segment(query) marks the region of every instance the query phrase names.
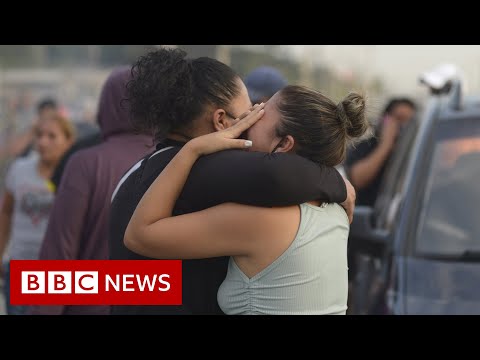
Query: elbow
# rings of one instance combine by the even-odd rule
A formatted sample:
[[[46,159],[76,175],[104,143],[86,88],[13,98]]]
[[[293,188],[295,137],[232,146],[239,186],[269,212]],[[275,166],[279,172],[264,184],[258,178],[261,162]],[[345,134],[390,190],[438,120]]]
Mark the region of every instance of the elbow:
[[[151,230],[149,226],[139,225],[133,225],[130,223],[127,228],[125,232],[123,242],[125,247],[131,251],[139,255],[152,258],[157,258],[156,255],[161,244],[161,236],[155,236],[155,241],[153,241]]]
[[[126,229],[123,241],[126,248],[136,253],[139,253],[140,249],[142,248],[141,243],[142,238],[141,237],[138,231],[134,231],[136,230],[129,224]]]
[[[362,189],[368,185],[367,179],[363,176],[362,175],[362,171],[357,166],[353,166],[348,177],[351,183],[356,190],[358,190]]]
[[[363,184],[362,183],[358,178],[356,175],[356,173],[352,171],[348,179],[351,183],[355,189],[361,189]]]

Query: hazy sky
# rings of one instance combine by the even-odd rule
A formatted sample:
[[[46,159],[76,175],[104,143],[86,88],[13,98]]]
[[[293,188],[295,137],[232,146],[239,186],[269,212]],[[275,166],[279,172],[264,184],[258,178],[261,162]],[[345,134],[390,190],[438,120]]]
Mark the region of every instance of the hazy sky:
[[[423,91],[422,87],[418,85],[418,76],[423,72],[443,63],[453,63],[465,73],[469,92],[480,93],[480,45],[474,45],[293,45],[288,46],[289,50],[298,57],[311,56],[318,62],[326,64],[341,71],[345,70],[360,71],[366,76],[381,75],[391,93],[409,93]]]

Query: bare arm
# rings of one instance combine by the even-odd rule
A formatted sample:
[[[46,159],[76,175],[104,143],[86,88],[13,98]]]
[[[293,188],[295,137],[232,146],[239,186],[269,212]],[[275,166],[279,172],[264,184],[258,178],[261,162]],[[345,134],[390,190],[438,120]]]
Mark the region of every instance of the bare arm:
[[[385,163],[393,148],[399,131],[399,126],[397,121],[392,118],[386,118],[384,121],[379,145],[367,156],[363,159],[357,162],[351,167],[350,174],[351,182],[357,189],[361,189],[367,186],[376,178],[384,163]]]
[[[11,192],[7,191],[4,194],[0,212],[0,259],[2,259],[4,253],[10,236],[12,216],[14,203],[14,198]]]
[[[194,214],[185,215],[181,217],[172,218],[172,211],[187,179],[193,165],[200,156],[230,148],[243,148],[249,143],[244,140],[234,139],[263,116],[263,105],[257,107],[245,118],[229,129],[193,139],[182,148],[152,184],[140,201],[126,229],[124,241],[126,246],[132,250],[153,257],[179,257],[178,249],[187,249],[181,257],[213,257],[221,255],[226,251],[231,255],[243,253],[246,249],[239,247],[239,242],[234,239],[230,238],[230,244],[233,248],[223,248],[221,241],[236,231],[229,226],[225,226],[218,218],[224,220],[235,214],[230,210],[240,205],[226,204]],[[204,250],[196,247],[201,253],[188,254],[188,246],[194,233],[195,240],[201,239],[208,240],[212,247],[208,247]],[[162,198],[160,204],[156,199]],[[211,253],[216,250],[221,253]],[[153,247],[154,253],[150,253]],[[225,214],[221,215],[222,210]]]
[[[391,151],[391,149],[380,144],[372,153],[363,159],[354,164],[351,169],[350,174],[352,184],[358,189],[364,188],[370,184],[377,176],[380,170],[387,159]]]
[[[254,251],[255,240],[258,236],[257,228],[261,231],[258,220],[260,212],[270,211],[270,209],[254,207],[232,203],[225,203],[205,210],[183,215],[163,218],[147,226],[136,223],[132,219],[127,229],[124,241],[127,248],[143,256],[160,259],[197,259],[224,256],[249,255]],[[154,186],[161,191],[164,196],[167,192],[163,190],[164,184],[160,182]],[[168,175],[163,179],[168,179]]]

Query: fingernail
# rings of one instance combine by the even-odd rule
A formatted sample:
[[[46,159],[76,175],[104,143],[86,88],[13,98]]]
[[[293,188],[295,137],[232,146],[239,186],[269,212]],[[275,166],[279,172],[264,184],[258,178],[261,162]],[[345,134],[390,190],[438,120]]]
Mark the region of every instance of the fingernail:
[[[246,140],[244,146],[248,148],[248,147],[252,147],[253,142],[249,140]]]

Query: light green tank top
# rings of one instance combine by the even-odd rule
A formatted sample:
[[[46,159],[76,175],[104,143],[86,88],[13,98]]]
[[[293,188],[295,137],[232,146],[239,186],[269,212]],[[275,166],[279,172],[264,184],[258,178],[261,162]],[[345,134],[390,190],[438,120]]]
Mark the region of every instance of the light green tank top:
[[[349,222],[345,211],[339,204],[329,204],[319,207],[306,203],[300,205],[301,217],[299,228],[296,237],[285,252],[266,268],[251,278],[247,277],[236,264],[232,257],[229,261],[227,276],[220,287],[217,296],[219,304],[223,312],[230,315],[239,314],[270,314],[274,315],[317,314],[345,314],[347,307],[348,285],[347,242],[349,231]]]

